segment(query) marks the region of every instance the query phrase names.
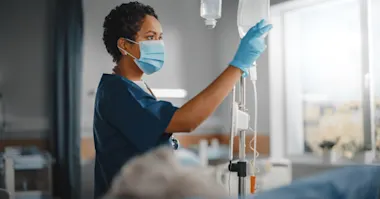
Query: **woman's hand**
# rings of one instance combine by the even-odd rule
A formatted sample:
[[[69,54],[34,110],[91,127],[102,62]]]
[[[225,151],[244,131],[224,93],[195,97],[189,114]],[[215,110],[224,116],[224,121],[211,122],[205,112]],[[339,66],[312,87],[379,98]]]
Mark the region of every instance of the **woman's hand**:
[[[247,33],[242,39],[240,43],[239,47],[230,65],[234,66],[240,69],[244,72],[242,76],[248,76],[248,69],[253,66],[253,64],[265,50],[267,46],[264,39],[266,34],[272,29],[272,25],[266,25],[265,21],[261,20],[260,22],[250,29]]]
[[[240,78],[242,74],[246,76],[249,68],[253,66],[253,64],[264,51],[266,48],[264,41],[263,35],[270,31],[273,25],[265,25],[264,21],[260,21],[257,25],[250,29],[246,35],[241,41],[239,47],[235,56],[229,67],[215,80],[204,90],[176,111],[173,116],[166,130],[167,133],[184,132],[191,132],[196,128],[213,113],[222,102]]]

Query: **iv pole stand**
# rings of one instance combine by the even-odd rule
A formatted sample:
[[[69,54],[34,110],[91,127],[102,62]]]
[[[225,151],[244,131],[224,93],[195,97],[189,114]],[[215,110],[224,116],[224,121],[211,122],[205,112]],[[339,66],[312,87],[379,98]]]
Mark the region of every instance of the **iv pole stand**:
[[[245,197],[246,193],[246,178],[247,174],[246,173],[247,167],[245,146],[246,138],[246,131],[242,129],[239,133],[239,160],[238,164],[242,164],[241,168],[244,168],[244,172],[238,172],[239,182],[238,181],[239,192],[239,196],[244,197]],[[239,91],[240,89],[240,98],[239,109],[242,111],[246,111],[246,83],[245,78],[241,77]]]
[[[233,149],[230,149],[230,159],[229,170],[232,172],[237,172],[238,178],[238,190],[239,198],[240,198],[244,199],[246,195],[246,185],[247,169],[246,152],[245,148],[246,134],[246,130],[240,130],[239,133],[239,159],[237,163],[232,163]],[[245,112],[246,112],[246,83],[245,78],[241,77],[240,81],[239,92],[239,110]],[[233,146],[234,134],[232,130],[231,134],[230,145]],[[233,90],[233,104],[235,101],[235,87]]]

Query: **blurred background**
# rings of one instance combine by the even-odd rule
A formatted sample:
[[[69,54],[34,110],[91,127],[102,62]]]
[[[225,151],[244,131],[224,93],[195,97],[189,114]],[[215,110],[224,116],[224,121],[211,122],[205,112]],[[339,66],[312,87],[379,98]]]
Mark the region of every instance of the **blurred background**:
[[[268,39],[268,49],[258,61],[258,130],[257,147],[264,165],[269,161],[287,169],[283,170],[287,182],[328,169],[354,163],[365,164],[376,159],[376,152],[380,146],[380,79],[376,78],[380,73],[380,27],[379,0],[271,0],[271,23],[275,26]],[[93,187],[93,162],[95,155],[92,133],[94,99],[97,86],[102,73],[110,73],[114,65],[102,42],[103,20],[113,7],[129,1],[111,0],[106,1],[98,0],[1,0],[0,5],[0,102],[0,152],[8,153],[12,160],[1,163],[0,188],[12,185],[18,198],[39,198],[48,197],[67,198],[92,197]],[[201,91],[224,70],[233,56],[240,41],[237,25],[238,0],[224,0],[221,18],[214,29],[208,30],[199,14],[200,0],[139,0],[151,5],[157,12],[164,29],[167,61],[161,72],[144,78],[154,91],[161,93],[161,99],[169,101],[177,106],[181,106]],[[230,125],[230,97],[228,97],[213,115],[193,133],[177,136],[183,147],[198,153],[198,143],[205,140],[219,148],[208,152],[209,164],[221,164],[227,160]],[[247,101],[249,112],[253,116],[254,110],[252,85],[248,84]],[[327,152],[320,144],[333,141],[334,147]],[[9,173],[5,172],[7,165],[15,170]],[[13,181],[6,180],[9,175],[14,176]],[[275,170],[262,169],[263,173]],[[247,143],[253,135],[248,134]],[[175,93],[186,93],[179,96]]]

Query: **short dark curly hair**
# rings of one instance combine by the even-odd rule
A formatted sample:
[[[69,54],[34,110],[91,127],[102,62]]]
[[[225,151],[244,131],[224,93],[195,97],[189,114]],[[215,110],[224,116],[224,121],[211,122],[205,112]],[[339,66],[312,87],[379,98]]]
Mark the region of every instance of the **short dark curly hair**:
[[[132,1],[134,2],[124,3],[114,8],[105,18],[103,25],[104,32],[103,33],[103,41],[108,53],[113,57],[113,61],[117,63],[121,58],[121,54],[117,47],[117,43],[118,39],[122,37],[130,39],[135,41],[137,32],[140,31],[144,18],[148,15],[158,18],[154,10],[151,6],[145,5],[136,1]]]

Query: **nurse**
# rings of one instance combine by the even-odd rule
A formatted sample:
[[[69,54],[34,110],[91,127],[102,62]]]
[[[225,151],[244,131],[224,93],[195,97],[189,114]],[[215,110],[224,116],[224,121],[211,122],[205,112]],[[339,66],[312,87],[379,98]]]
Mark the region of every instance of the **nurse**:
[[[129,2],[116,7],[105,17],[103,39],[106,49],[116,64],[112,74],[103,74],[99,83],[96,96],[94,116],[94,137],[96,152],[95,175],[95,198],[101,197],[108,189],[112,180],[124,163],[132,157],[145,152],[160,145],[171,143],[172,134],[178,132],[191,132],[210,116],[222,102],[242,75],[246,76],[248,70],[266,48],[264,41],[261,37],[273,27],[262,21],[252,28],[241,41],[236,54],[230,64],[209,86],[181,107],[175,107],[169,102],[157,100],[147,84],[142,79],[143,74],[151,75],[163,68],[165,52],[162,27],[153,8],[138,2]]]

